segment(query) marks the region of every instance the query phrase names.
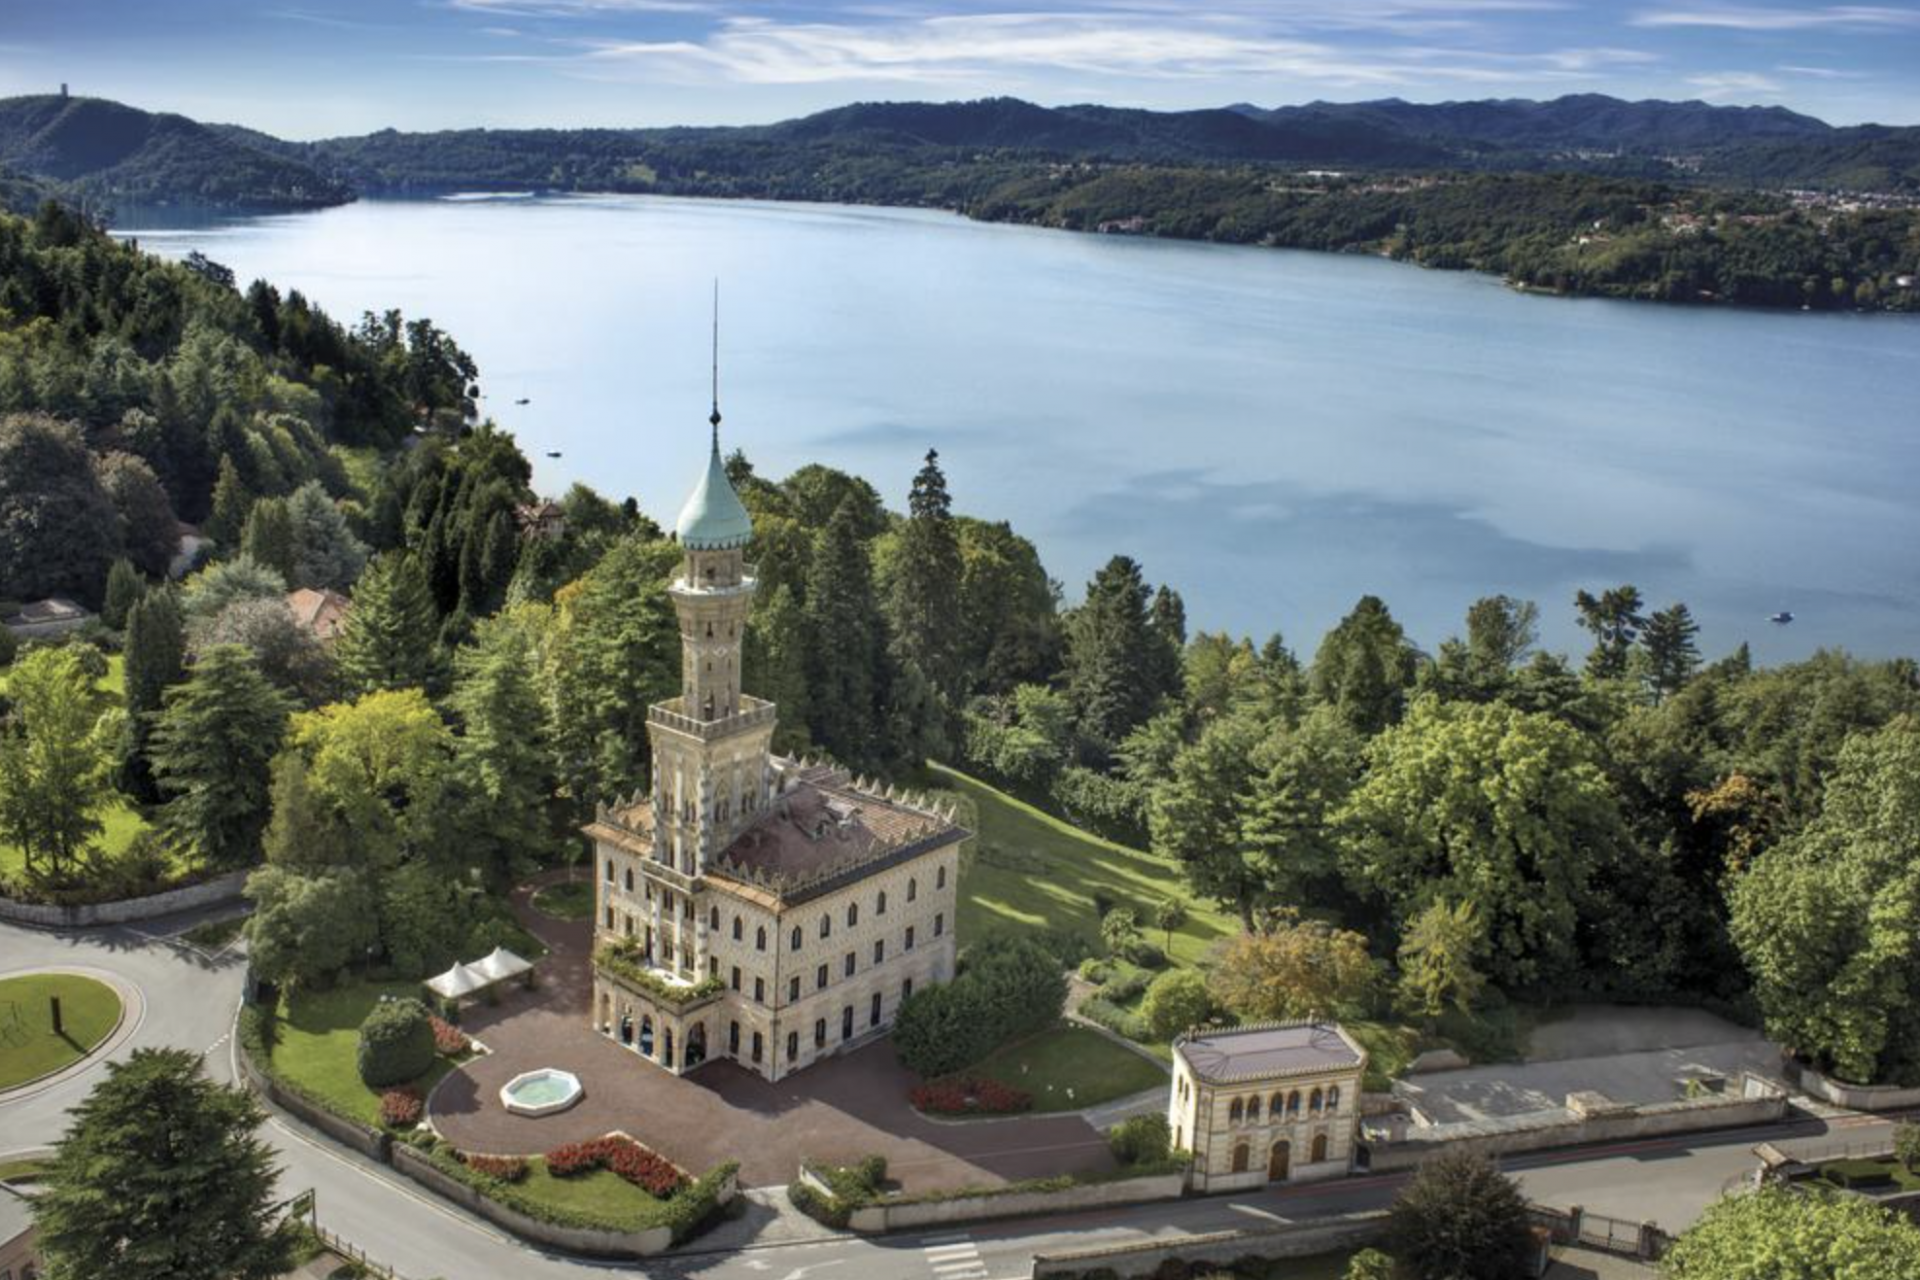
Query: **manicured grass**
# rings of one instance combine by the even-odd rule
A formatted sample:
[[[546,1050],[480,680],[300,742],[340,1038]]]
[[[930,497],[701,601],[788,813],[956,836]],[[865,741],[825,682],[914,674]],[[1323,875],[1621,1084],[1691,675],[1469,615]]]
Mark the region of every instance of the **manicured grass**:
[[[8,1161],[0,1161],[0,1183],[20,1182],[37,1180],[44,1174],[49,1164],[47,1160],[39,1158],[22,1158]]]
[[[939,784],[970,797],[978,808],[978,827],[972,864],[960,884],[959,929],[963,942],[994,933],[1057,929],[1080,933],[1098,945],[1099,923],[1093,897],[1099,893],[1119,905],[1133,907],[1142,918],[1144,939],[1160,946],[1165,936],[1150,922],[1154,906],[1171,896],[1187,906],[1188,921],[1172,935],[1171,957],[1176,965],[1191,966],[1203,958],[1210,947],[1238,931],[1235,920],[1190,894],[1177,867],[1165,859],[1092,835],[967,775],[935,764]]]
[[[70,974],[39,974],[0,980],[0,1089],[16,1086],[67,1066],[98,1046],[118,1023],[122,1001],[110,987],[94,979]],[[49,999],[59,997],[62,1011],[62,1034],[53,1032]]]
[[[1152,1089],[1166,1087],[1167,1074],[1150,1062],[1085,1027],[1063,1025],[998,1050],[968,1071],[1032,1093],[1035,1112],[1073,1111]]]
[[[379,984],[363,983],[330,990],[300,994],[282,1001],[277,1039],[271,1054],[274,1073],[325,1101],[336,1110],[370,1125],[379,1124],[379,1094],[364,1085],[357,1070],[358,1029],[381,995],[415,997],[421,989],[417,981]],[[432,1068],[415,1084],[424,1096],[452,1067],[446,1060],[437,1058]]]
[[[629,1229],[640,1230],[656,1224],[660,1202],[643,1189],[608,1170],[601,1169],[563,1179],[554,1177],[548,1172],[544,1159],[531,1159],[525,1180],[515,1185],[515,1191],[532,1201],[562,1211],[590,1214],[629,1225]]]
[[[532,898],[532,906],[545,915],[562,920],[578,920],[587,918],[592,914],[595,904],[595,890],[591,881],[584,879],[550,885],[536,892]]]

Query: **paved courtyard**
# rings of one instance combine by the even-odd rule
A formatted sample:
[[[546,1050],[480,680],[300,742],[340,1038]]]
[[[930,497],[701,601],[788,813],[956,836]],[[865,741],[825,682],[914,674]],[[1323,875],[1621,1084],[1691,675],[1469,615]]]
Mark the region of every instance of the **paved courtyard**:
[[[905,1098],[913,1079],[884,1039],[772,1085],[727,1061],[713,1060],[677,1079],[591,1029],[590,921],[560,922],[535,913],[529,903],[533,886],[524,886],[513,897],[514,912],[552,951],[538,966],[539,988],[509,993],[496,1008],[478,1004],[465,1012],[462,1027],[493,1051],[448,1076],[434,1092],[430,1107],[434,1128],[462,1150],[535,1155],[560,1144],[623,1129],[689,1170],[701,1171],[725,1159],[740,1159],[742,1181],[769,1187],[791,1181],[801,1156],[846,1163],[875,1152],[887,1157],[891,1176],[914,1190],[991,1183],[1061,1172],[1113,1168],[1103,1136],[1079,1116],[1039,1116],[961,1123],[936,1123],[912,1111]],[[512,1115],[499,1104],[498,1089],[516,1074],[539,1067],[562,1067],[580,1076],[586,1096],[567,1112],[541,1119]]]
[[[1568,1093],[1593,1090],[1621,1103],[1643,1104],[1678,1100],[1683,1096],[1677,1081],[1690,1076],[1722,1075],[1735,1087],[1742,1070],[1778,1080],[1780,1073],[1780,1052],[1759,1033],[1698,1010],[1584,1005],[1569,1017],[1544,1024],[1533,1035],[1527,1061],[1413,1075],[1397,1083],[1394,1091],[1436,1124],[1513,1116],[1563,1108]]]

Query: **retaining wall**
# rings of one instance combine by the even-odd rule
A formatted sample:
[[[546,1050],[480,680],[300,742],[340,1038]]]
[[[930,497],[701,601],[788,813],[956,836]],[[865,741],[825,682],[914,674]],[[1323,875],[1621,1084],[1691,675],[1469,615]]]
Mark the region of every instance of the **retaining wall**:
[[[192,885],[141,897],[93,904],[53,905],[22,902],[0,896],[0,920],[46,928],[77,928],[138,922],[242,899],[248,871],[237,871]]]
[[[1890,1085],[1854,1085],[1832,1078],[1802,1063],[1791,1062],[1788,1070],[1796,1075],[1798,1087],[1810,1096],[1832,1104],[1854,1110],[1874,1112],[1906,1109],[1920,1106],[1920,1087],[1907,1088]]]
[[[281,1085],[258,1067],[242,1043],[237,1056],[243,1073],[254,1090],[297,1118],[365,1156],[386,1164],[393,1146],[391,1135],[386,1131],[359,1124],[320,1107]]]
[[[486,1196],[471,1186],[437,1168],[430,1159],[403,1143],[392,1146],[391,1164],[399,1172],[449,1200],[527,1240],[581,1254],[604,1257],[646,1256],[666,1251],[674,1242],[671,1228],[662,1226],[635,1233],[560,1226],[529,1216]],[[721,1204],[732,1196],[723,1194]]]
[[[1032,1270],[1033,1277],[1070,1277],[1098,1269],[1122,1277],[1151,1276],[1167,1260],[1228,1265],[1247,1256],[1266,1259],[1299,1257],[1366,1246],[1381,1237],[1387,1225],[1388,1211],[1378,1210],[1265,1228],[1194,1235],[1141,1244],[1036,1254]]]
[[[855,1233],[874,1234],[968,1221],[1062,1212],[1180,1198],[1186,1187],[1186,1171],[1097,1183],[1083,1184],[1059,1190],[1018,1190],[866,1206],[852,1211],[848,1225]]]
[[[1462,1148],[1489,1156],[1771,1123],[1784,1118],[1788,1103],[1786,1093],[1776,1090],[1757,1096],[1721,1096],[1627,1107],[1607,1113],[1583,1115],[1562,1109],[1513,1117],[1440,1125],[1411,1130],[1401,1140],[1367,1143],[1369,1171],[1385,1172],[1409,1168],[1444,1150]]]

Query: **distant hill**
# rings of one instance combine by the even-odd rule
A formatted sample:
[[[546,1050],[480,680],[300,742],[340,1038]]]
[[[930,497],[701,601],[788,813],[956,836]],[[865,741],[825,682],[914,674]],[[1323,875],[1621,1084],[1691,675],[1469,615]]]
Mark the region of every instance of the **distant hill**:
[[[21,214],[33,214],[47,199],[58,199],[61,193],[56,184],[28,176],[0,165],[0,210]]]
[[[1835,129],[1818,141],[1775,141],[1736,147],[1709,159],[1705,171],[1716,180],[1739,185],[1824,187],[1882,191],[1920,191],[1920,127],[1893,127],[1869,125]]]
[[[256,209],[319,207],[353,199],[352,189],[291,158],[270,153],[176,114],[152,113],[103,99],[41,95],[0,100],[0,163],[25,175],[58,183],[72,195],[114,204],[154,204]]]

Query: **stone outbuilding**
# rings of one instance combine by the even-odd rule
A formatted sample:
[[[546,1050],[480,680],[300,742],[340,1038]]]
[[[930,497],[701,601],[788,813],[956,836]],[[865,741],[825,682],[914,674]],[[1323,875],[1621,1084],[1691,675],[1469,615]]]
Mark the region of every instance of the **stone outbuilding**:
[[[26,604],[0,618],[0,624],[20,640],[51,638],[75,631],[94,621],[98,615],[65,597],[50,597]]]
[[[1299,1021],[1191,1031],[1176,1039],[1168,1118],[1175,1146],[1193,1153],[1192,1187],[1200,1193],[1243,1189],[1271,1182],[1302,1182],[1342,1176],[1349,1170],[1354,1152],[1366,1051],[1335,1022]]]

